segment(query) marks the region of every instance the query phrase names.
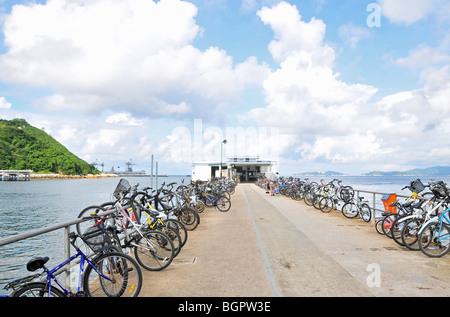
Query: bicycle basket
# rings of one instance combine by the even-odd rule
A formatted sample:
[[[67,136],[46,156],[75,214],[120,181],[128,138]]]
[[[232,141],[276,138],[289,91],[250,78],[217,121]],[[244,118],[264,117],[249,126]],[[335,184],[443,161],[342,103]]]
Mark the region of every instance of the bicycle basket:
[[[450,192],[443,181],[440,181],[430,184],[430,188],[433,194],[438,198],[444,198],[450,195]]]
[[[131,187],[129,183],[126,179],[121,179],[118,184],[113,194],[113,195],[116,199],[120,199],[121,198],[121,194],[129,191]]]
[[[418,193],[422,192],[425,188],[425,187],[421,181],[420,179],[416,179],[416,180],[411,182],[410,185],[412,191],[416,193]]]
[[[81,237],[84,242],[91,250],[95,252],[99,252],[103,250],[108,247],[112,243],[103,225],[96,225],[98,226],[93,226],[87,229]]]

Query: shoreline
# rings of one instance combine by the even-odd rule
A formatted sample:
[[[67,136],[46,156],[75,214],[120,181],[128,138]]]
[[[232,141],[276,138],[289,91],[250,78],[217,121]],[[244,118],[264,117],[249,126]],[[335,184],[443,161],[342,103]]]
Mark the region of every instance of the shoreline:
[[[50,173],[31,173],[30,175],[30,179],[74,179],[91,178],[95,178],[114,177],[118,177],[121,175],[104,173],[99,174],[75,175],[54,174]]]

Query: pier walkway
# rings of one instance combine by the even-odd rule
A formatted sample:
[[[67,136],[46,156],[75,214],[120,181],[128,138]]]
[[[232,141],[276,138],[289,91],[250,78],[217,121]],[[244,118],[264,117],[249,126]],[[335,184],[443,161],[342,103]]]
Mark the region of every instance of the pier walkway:
[[[390,239],[377,233],[372,223],[367,223],[357,219],[346,219],[338,210],[325,214],[301,202],[284,197],[266,195],[265,191],[253,184],[239,184],[232,198],[232,207],[228,212],[222,213],[215,209],[206,209],[201,215],[201,223],[197,229],[189,232],[188,241],[178,256],[168,268],[160,272],[143,271],[144,283],[140,296],[147,297],[272,297],[280,296],[289,297],[341,296],[368,297],[392,296],[409,297],[427,296],[432,297],[450,297],[450,254],[438,259],[430,258],[419,251],[408,251]]]

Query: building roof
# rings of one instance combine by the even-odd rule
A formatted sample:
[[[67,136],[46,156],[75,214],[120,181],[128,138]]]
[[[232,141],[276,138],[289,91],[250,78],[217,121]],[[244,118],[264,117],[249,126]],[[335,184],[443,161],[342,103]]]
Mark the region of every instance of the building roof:
[[[235,156],[231,157],[227,157],[227,159],[221,162],[219,161],[199,161],[193,162],[193,165],[220,166],[222,162],[222,165],[243,165],[273,165],[278,163],[275,161],[265,160],[261,160],[260,161],[259,156]]]

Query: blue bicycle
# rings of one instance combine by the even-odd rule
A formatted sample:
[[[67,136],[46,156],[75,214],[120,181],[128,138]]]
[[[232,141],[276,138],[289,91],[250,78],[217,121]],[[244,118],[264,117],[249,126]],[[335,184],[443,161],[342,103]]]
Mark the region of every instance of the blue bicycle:
[[[132,258],[125,254],[110,249],[106,249],[103,243],[103,236],[99,234],[98,228],[92,227],[80,238],[96,253],[91,261],[75,243],[79,236],[75,233],[69,234],[70,242],[77,252],[72,256],[54,268],[50,270],[45,265],[49,259],[48,257],[36,257],[29,261],[26,266],[28,271],[34,272],[39,269],[43,269],[42,273],[33,275],[20,279],[14,281],[5,286],[5,289],[14,289],[10,297],[137,297],[141,289],[143,279],[141,270],[138,264]],[[78,287],[76,293],[66,289],[56,276],[61,269],[80,256],[79,274],[78,279]],[[95,237],[102,236],[101,240]],[[53,280],[56,284],[51,284]]]
[[[448,253],[450,249],[450,208],[444,211],[437,216],[431,219],[423,225],[418,234],[418,242],[420,250],[426,255],[430,257],[441,257]]]

